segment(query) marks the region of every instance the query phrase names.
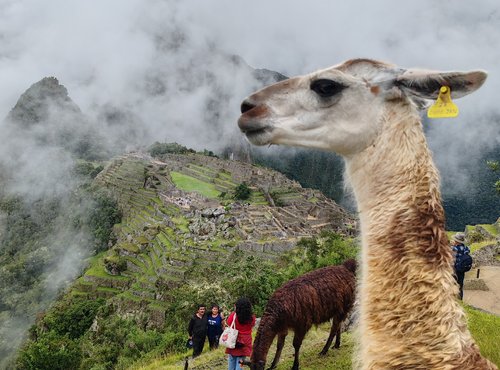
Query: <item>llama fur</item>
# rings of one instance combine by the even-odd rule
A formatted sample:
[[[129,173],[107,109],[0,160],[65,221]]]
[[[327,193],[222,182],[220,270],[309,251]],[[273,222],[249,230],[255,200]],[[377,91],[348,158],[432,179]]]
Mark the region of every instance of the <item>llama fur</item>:
[[[382,62],[365,59],[353,59],[335,66],[274,84],[251,95],[242,104],[242,115],[237,124],[251,142],[257,145],[281,144],[333,151],[343,156],[346,164],[346,173],[355,195],[360,218],[362,243],[360,284],[359,355],[355,365],[363,370],[402,369],[428,370],[433,369],[489,370],[498,368],[482,356],[467,327],[465,312],[457,299],[458,289],[452,270],[453,255],[445,231],[445,217],[441,199],[439,175],[427,145],[418,109],[437,97],[442,86],[450,88],[452,98],[460,98],[478,89],[487,78],[484,71],[458,72],[441,72],[402,68]]]
[[[356,262],[351,259],[338,266],[329,266],[312,271],[289,281],[274,292],[268,302],[258,328],[251,358],[251,369],[264,369],[266,358],[270,347],[275,337],[278,336],[277,350],[270,369],[276,368],[289,329],[294,331],[293,345],[295,349],[294,363],[292,369],[297,370],[299,366],[299,352],[304,337],[311,327],[332,319],[332,325],[328,339],[320,354],[326,354],[335,335],[336,339],[335,348],[340,347],[340,325],[352,308],[355,298],[356,276],[355,278]]]

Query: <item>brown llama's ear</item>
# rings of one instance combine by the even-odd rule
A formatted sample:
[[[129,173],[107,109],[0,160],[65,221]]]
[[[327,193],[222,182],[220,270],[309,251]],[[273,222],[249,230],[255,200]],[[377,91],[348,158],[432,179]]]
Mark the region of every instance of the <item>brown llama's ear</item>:
[[[471,93],[480,88],[486,79],[487,75],[486,71],[454,72],[440,72],[415,69],[409,69],[395,78],[394,85],[398,87],[408,95],[423,99],[437,99],[441,86],[448,86],[451,91],[451,97],[455,99],[460,98]]]
[[[343,265],[350,271],[355,274],[357,269],[357,261],[353,259],[349,259],[345,261],[344,261]]]

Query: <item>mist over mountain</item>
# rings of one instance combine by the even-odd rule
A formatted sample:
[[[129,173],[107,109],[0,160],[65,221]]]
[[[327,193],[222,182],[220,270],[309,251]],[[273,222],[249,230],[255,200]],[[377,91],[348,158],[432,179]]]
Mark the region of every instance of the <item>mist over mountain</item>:
[[[0,127],[3,141],[0,151],[0,167],[2,175],[0,181],[0,368],[4,368],[26,334],[36,315],[50,305],[58,294],[80,273],[85,258],[94,253],[98,245],[90,220],[99,208],[100,194],[86,191],[91,180],[90,170],[81,171],[85,163],[108,158],[112,151],[108,150],[102,137],[96,130],[92,122],[69,96],[66,88],[54,77],[48,77],[36,82],[23,93]],[[90,165],[91,169],[97,165]]]

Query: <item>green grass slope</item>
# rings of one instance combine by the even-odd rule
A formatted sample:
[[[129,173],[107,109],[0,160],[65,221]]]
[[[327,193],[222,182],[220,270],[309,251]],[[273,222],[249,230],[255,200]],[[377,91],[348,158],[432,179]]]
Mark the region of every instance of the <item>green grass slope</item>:
[[[300,361],[300,368],[304,370],[316,370],[320,369],[331,370],[352,370],[352,363],[355,347],[355,335],[350,332],[342,334],[342,343],[340,349],[330,349],[326,356],[318,356],[329,334],[329,324],[323,324],[315,328],[311,329],[304,340],[301,350]],[[498,366],[500,366],[500,353],[497,348],[500,341],[500,317],[480,311],[466,305],[466,310],[469,328],[483,355]],[[191,350],[151,361],[140,362],[127,370],[172,370],[182,368],[185,358],[191,355]],[[210,352],[206,346],[203,354],[199,357],[190,361],[190,369],[195,370],[209,369],[214,370],[223,370],[228,368],[224,356],[224,349]],[[293,363],[294,350],[292,344],[293,332],[289,332],[277,370],[289,370]],[[268,353],[268,366],[274,355],[276,340]]]
[[[318,356],[319,351],[322,349],[329,334],[330,324],[322,324],[316,328],[312,328],[307,335],[301,348],[300,364],[300,368],[306,370],[316,370],[320,369],[331,370],[348,370],[352,369],[352,355],[354,351],[354,342],[353,335],[349,332],[342,334],[342,341],[340,349],[332,349],[324,356]],[[203,353],[199,358],[189,360],[189,369],[196,370],[208,369],[213,370],[219,370],[227,369],[227,362],[225,356],[224,347],[214,351],[210,351],[206,345]],[[180,369],[184,364],[185,358],[191,356],[191,351],[184,352],[154,360],[148,363],[138,363],[127,370],[169,370]],[[289,332],[277,370],[286,370],[290,369],[293,363],[294,351],[292,344],[293,332]],[[276,348],[276,340],[269,351],[268,366],[274,355]]]

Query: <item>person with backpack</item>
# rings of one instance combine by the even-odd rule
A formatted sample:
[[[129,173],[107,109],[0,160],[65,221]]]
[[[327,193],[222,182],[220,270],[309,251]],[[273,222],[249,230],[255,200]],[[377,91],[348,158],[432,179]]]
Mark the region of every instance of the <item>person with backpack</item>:
[[[459,297],[461,301],[463,298],[463,287],[465,275],[465,272],[469,271],[472,267],[472,258],[470,255],[470,249],[465,244],[465,233],[455,233],[452,238],[452,248],[455,255],[454,269],[455,275],[456,280],[459,285]]]

